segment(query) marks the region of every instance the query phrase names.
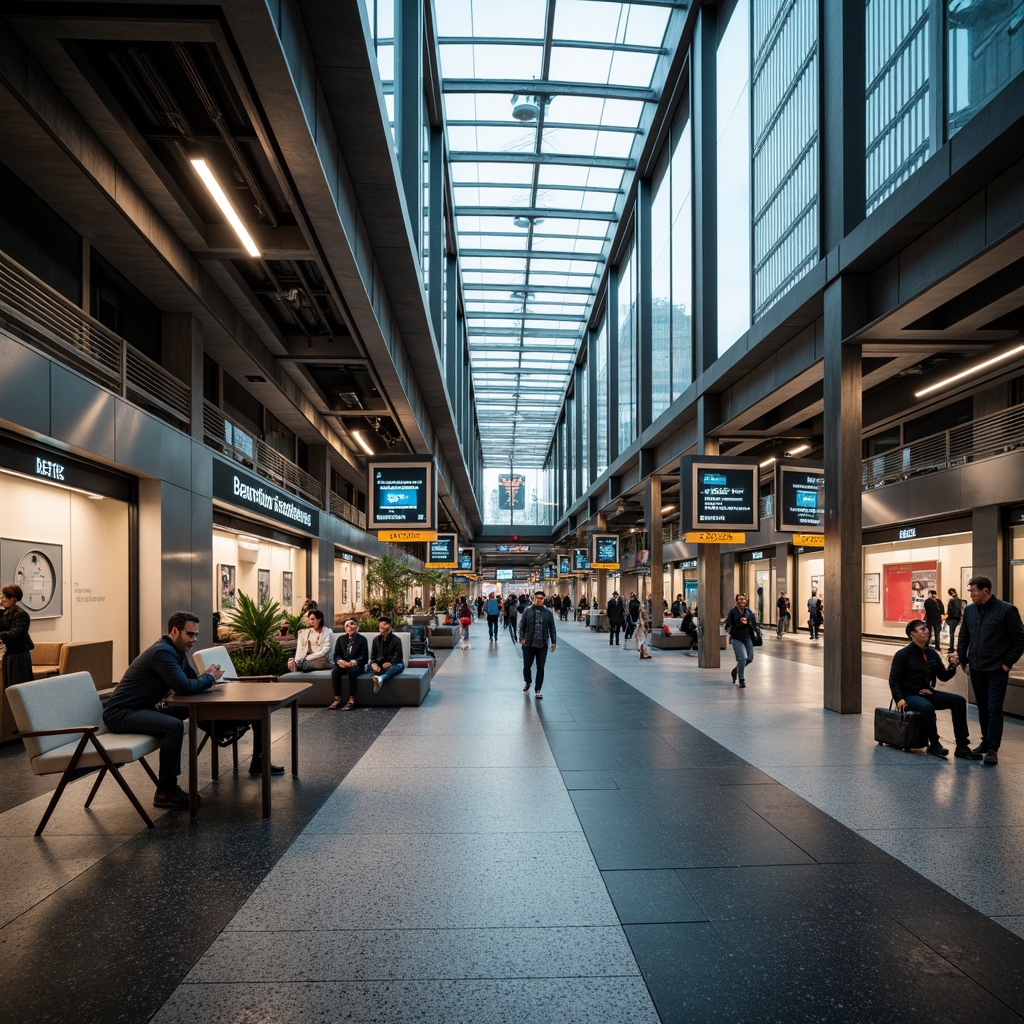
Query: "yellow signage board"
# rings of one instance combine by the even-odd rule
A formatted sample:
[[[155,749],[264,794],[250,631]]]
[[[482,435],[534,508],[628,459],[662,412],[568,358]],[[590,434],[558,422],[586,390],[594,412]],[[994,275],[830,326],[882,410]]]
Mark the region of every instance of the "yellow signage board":
[[[685,542],[690,543],[723,544],[736,544],[745,542],[745,533],[739,532],[711,531],[694,531],[685,533]]]
[[[411,543],[432,541],[437,540],[437,531],[425,530],[407,530],[394,529],[390,530],[378,530],[377,539],[382,542],[403,543]]]
[[[810,547],[824,547],[824,535],[800,534],[794,534],[792,541],[794,545]]]
[[[621,567],[619,562],[609,562],[605,563],[595,562],[590,563],[590,569],[603,570],[611,570],[616,571]]]

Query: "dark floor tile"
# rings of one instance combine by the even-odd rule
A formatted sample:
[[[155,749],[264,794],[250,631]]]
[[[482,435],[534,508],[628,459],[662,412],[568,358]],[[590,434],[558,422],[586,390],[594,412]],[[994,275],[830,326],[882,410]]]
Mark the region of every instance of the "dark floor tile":
[[[877,916],[843,922],[840,928],[830,919],[631,925],[624,928],[664,1024],[716,1021],[767,1024],[875,1024],[891,1021],[936,1022],[1019,1022],[1019,1016],[895,922]]]
[[[569,793],[599,867],[604,870],[706,867],[751,864],[791,864],[812,863],[811,858],[742,804],[723,807],[718,787],[714,792],[685,789],[649,791],[576,791]]]
[[[603,771],[563,771],[561,774],[567,790],[616,790],[618,786],[611,772]]]
[[[703,769],[707,777],[715,781],[718,785],[725,786],[778,785],[777,780],[751,765],[747,764],[737,765],[711,766]]]
[[[827,816],[817,815],[773,817],[769,819],[776,829],[818,863],[858,863],[890,860],[890,855],[849,828]]]
[[[647,730],[592,731],[554,732],[546,735],[558,767],[562,770],[596,770],[633,767],[652,768],[684,768],[693,766],[684,756]]]
[[[604,871],[602,875],[620,920],[623,924],[707,921],[707,916],[694,900],[681,881],[677,872],[670,870],[638,870],[634,871]]]

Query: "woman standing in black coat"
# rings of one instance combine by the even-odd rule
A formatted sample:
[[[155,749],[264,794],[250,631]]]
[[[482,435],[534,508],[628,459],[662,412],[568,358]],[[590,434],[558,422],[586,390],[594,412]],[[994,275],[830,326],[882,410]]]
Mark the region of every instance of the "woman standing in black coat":
[[[2,662],[2,679],[4,688],[19,683],[31,681],[33,677],[31,655],[34,645],[29,635],[30,615],[17,604],[23,597],[23,590],[16,584],[7,584],[0,589],[0,641],[5,645],[5,651]]]

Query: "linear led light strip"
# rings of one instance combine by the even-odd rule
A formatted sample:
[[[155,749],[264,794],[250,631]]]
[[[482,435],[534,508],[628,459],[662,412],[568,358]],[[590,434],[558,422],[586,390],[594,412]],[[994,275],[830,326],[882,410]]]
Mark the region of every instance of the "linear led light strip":
[[[357,443],[367,455],[371,456],[375,454],[373,450],[363,437],[361,431],[349,431],[351,437],[353,437]]]
[[[192,165],[251,257],[259,258],[261,254],[237,213],[207,164],[205,157],[195,156],[189,158]]]
[[[1024,344],[1018,346],[975,366],[914,393],[914,396],[919,398],[969,376],[973,375],[1016,355],[1024,351]]]

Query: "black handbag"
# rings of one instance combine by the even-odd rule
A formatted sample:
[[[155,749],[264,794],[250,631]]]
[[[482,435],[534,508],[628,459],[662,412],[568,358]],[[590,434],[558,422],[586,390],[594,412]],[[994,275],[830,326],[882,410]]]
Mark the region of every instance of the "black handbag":
[[[889,708],[876,708],[874,714],[874,738],[879,745],[885,744],[906,750],[928,746],[925,721],[925,716],[919,712],[909,711],[900,712],[893,707],[894,703],[891,699]]]
[[[751,627],[751,639],[753,647],[761,647],[763,644],[763,636],[761,630],[756,627]]]

